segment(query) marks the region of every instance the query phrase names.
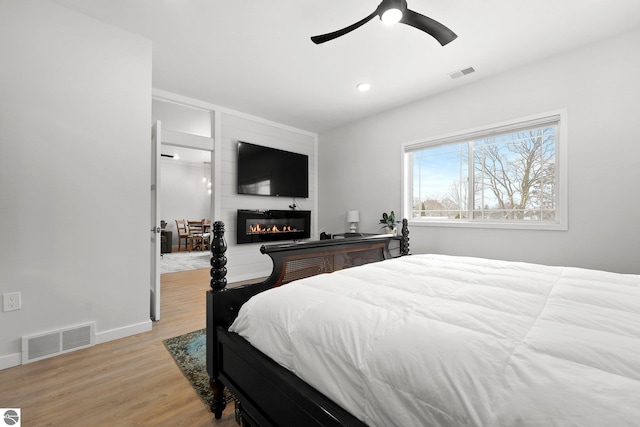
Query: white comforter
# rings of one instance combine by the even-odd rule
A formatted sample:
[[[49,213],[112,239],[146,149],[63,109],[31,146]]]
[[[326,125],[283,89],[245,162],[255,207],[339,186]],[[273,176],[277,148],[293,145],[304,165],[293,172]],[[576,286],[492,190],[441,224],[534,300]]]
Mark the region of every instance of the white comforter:
[[[640,276],[616,274],[592,270],[437,255],[414,255],[300,280],[260,294],[245,304],[230,330],[238,333],[252,344],[370,426],[583,426],[605,427],[640,426]]]

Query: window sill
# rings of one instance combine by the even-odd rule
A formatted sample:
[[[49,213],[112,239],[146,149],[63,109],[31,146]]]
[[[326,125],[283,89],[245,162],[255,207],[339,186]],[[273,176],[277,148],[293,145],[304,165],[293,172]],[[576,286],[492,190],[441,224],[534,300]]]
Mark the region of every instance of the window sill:
[[[537,223],[515,222],[506,223],[504,222],[477,221],[451,220],[423,220],[413,219],[408,221],[411,227],[441,227],[464,228],[499,229],[537,230],[546,231],[568,231],[568,225],[565,223]]]

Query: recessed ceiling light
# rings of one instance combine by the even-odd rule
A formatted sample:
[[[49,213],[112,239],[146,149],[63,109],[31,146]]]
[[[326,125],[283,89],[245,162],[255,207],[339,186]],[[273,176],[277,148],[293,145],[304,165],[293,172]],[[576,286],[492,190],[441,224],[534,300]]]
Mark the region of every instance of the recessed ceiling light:
[[[370,90],[371,86],[369,83],[360,83],[356,86],[358,90],[362,92],[366,92],[366,91]]]

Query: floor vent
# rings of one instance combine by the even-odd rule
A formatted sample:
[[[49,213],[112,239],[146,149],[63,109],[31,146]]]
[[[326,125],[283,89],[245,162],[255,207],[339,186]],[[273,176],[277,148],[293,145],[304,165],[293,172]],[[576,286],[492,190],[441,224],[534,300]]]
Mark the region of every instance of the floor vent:
[[[95,344],[95,323],[88,324],[67,328],[61,330],[23,337],[22,340],[22,364],[28,363],[72,351],[91,346]]]

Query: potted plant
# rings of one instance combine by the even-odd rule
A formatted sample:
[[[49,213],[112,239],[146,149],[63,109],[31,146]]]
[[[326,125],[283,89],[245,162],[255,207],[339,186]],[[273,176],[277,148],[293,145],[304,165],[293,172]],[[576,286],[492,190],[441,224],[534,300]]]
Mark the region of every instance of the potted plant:
[[[380,229],[384,229],[387,234],[396,234],[396,224],[400,221],[396,221],[393,209],[389,214],[383,211],[382,217],[379,222],[381,225]]]

